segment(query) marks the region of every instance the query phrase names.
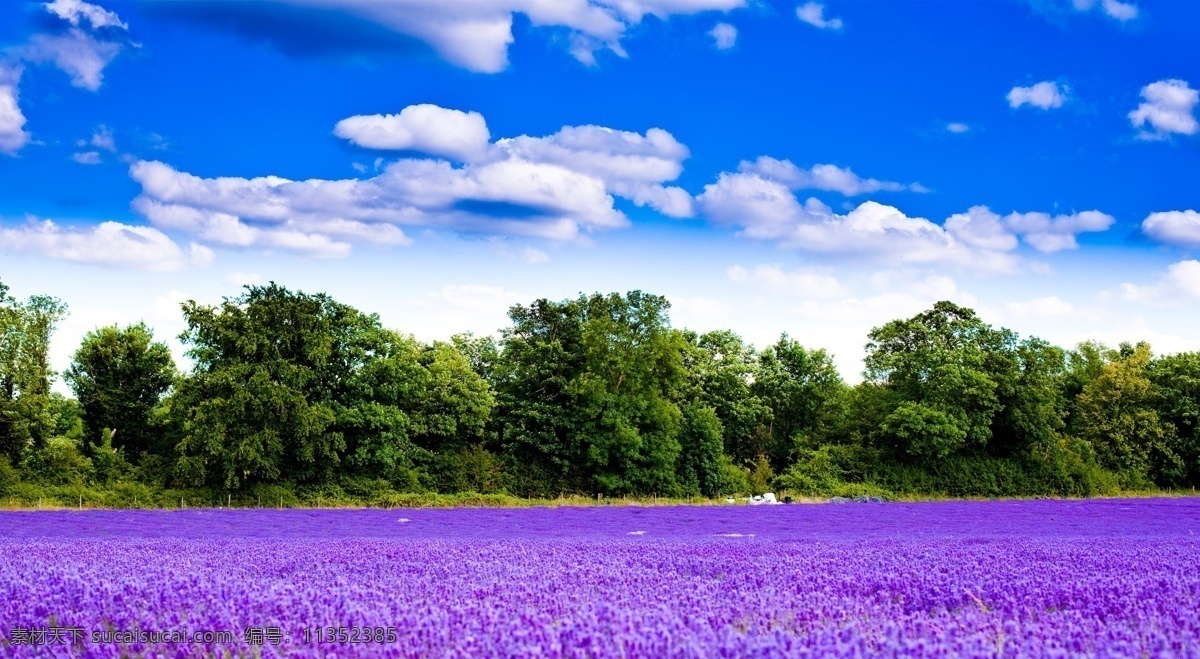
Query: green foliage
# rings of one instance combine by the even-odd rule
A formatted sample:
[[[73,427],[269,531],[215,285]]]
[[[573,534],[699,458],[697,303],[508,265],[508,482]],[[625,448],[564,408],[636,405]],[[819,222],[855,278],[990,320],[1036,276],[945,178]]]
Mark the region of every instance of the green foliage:
[[[625,295],[591,295],[561,302],[538,300],[528,307],[514,306],[509,313],[514,325],[504,333],[504,351],[496,374],[502,447],[521,462],[532,463],[550,478],[550,490],[589,491],[611,494],[676,491],[675,464],[681,448],[677,440],[681,414],[673,399],[685,383],[680,336],[669,329],[666,313],[669,305],[665,298],[635,291]]]
[[[899,452],[920,460],[929,460],[960,453],[979,453],[992,436],[992,421],[1003,408],[1002,396],[1008,393],[1015,368],[1013,349],[1016,338],[1009,330],[994,330],[969,309],[941,300],[930,310],[906,320],[896,320],[871,331],[866,358],[866,377],[895,391],[902,402],[883,424],[884,431]]]
[[[432,450],[453,450],[464,447],[468,442],[480,439],[496,401],[489,385],[472,367],[468,358],[453,344],[436,342],[421,350],[418,361],[422,368],[421,392],[415,403],[411,432],[419,446]]]
[[[1151,359],[1149,345],[1083,343],[1070,352],[987,325],[971,311],[948,302],[871,330],[864,382],[847,388],[826,352],[806,348],[786,335],[759,353],[728,330],[701,334],[670,328],[667,300],[638,291],[514,306],[501,340],[464,334],[430,345],[382,327],[378,318],[319,295],[294,292],[271,283],[212,306],[184,303],[184,341],[195,368],[177,378],[169,351],[142,325],[100,328],[87,335],[65,377],[77,399],[50,392],[48,340],[66,308],[45,295],[17,302],[0,283],[0,494],[23,505],[98,506],[516,505],[516,495],[599,503],[628,496],[683,497],[757,494],[770,490],[810,496],[1090,496],[1144,488],[1200,485],[1200,352]]]
[[[21,482],[20,472],[11,465],[7,457],[0,455],[0,496],[6,496]]]
[[[1171,448],[1174,428],[1160,419],[1156,410],[1157,392],[1147,373],[1151,357],[1149,345],[1141,344],[1128,356],[1103,366],[1099,376],[1089,382],[1077,397],[1076,424],[1080,438],[1089,442],[1094,449],[1099,463],[1110,470],[1147,476],[1159,482],[1172,480],[1183,466],[1180,458]]]
[[[44,483],[56,485],[66,485],[83,484],[93,477],[94,470],[92,461],[83,454],[78,442],[64,437],[55,437],[50,439],[37,449],[29,454],[24,464],[25,471]]]
[[[696,401],[713,409],[721,424],[723,451],[737,461],[748,461],[768,451],[771,410],[750,387],[759,377],[759,358],[753,347],[745,344],[739,336],[730,331],[715,331],[700,335],[685,330],[681,334],[684,342],[683,365],[688,374],[688,391],[683,398]]]
[[[775,478],[775,474],[766,456],[759,456],[755,461],[749,471],[748,478],[748,485],[752,493],[756,494],[760,494],[769,490],[772,482]]]
[[[962,414],[954,415],[934,406],[912,401],[904,401],[883,422],[882,429],[885,434],[893,438],[911,456],[927,461],[939,460],[957,452],[964,446],[968,437],[968,430]]]
[[[783,489],[805,494],[823,494],[829,496],[842,485],[845,473],[839,465],[832,446],[824,446],[818,449],[804,451],[788,470],[774,479],[773,486],[778,489]]]
[[[751,389],[770,411],[768,441],[765,453],[774,469],[782,469],[792,457],[797,436],[804,436],[805,442],[814,444],[825,443],[843,415],[846,398],[846,388],[829,355],[823,350],[809,350],[784,334],[779,341],[762,352],[758,371]]]
[[[743,495],[752,493],[752,488],[750,482],[750,472],[747,468],[738,466],[728,456],[722,455],[720,467],[720,483],[718,489],[718,494]]]
[[[1168,436],[1169,449],[1181,459],[1180,468],[1162,474],[1164,484],[1181,487],[1188,483],[1200,485],[1200,353],[1192,352],[1157,358],[1148,365],[1146,374],[1155,388],[1154,408],[1160,420],[1171,427]]]
[[[679,441],[681,448],[677,463],[677,480],[683,493],[693,495],[715,496],[722,491],[722,424],[714,409],[698,402],[693,402],[683,407]]]
[[[188,329],[181,335],[195,364],[192,375],[181,382],[171,403],[180,455],[177,474],[186,482],[236,488],[248,483],[288,478],[303,482],[325,481],[345,463],[353,470],[383,474],[405,467],[413,448],[408,434],[409,418],[402,407],[420,398],[412,373],[420,368],[413,342],[381,328],[377,316],[365,315],[326,296],[294,293],[273,283],[264,287],[247,286],[245,293],[214,308],[189,301],[182,306]]]
[[[432,490],[439,492],[473,492],[485,494],[502,493],[508,491],[510,478],[504,461],[481,446],[476,445],[461,448],[453,452],[439,454],[436,464]]]
[[[113,446],[135,457],[143,452],[168,453],[170,448],[161,445],[162,430],[153,424],[152,411],[175,380],[175,366],[169,350],[165,344],[153,341],[152,330],[140,323],[121,328],[114,325],[94,330],[86,335],[64,377],[73,390],[82,409],[86,428],[84,435],[87,447],[99,445],[106,428],[111,432]]]
[[[49,341],[55,327],[66,315],[66,306],[54,297],[35,295],[22,302],[8,295],[8,287],[0,283],[0,454],[5,456],[13,463],[19,463],[30,451],[39,451],[54,433],[56,422],[52,409],[50,383],[54,373],[49,369],[48,355]]]
[[[108,484],[127,477],[132,473],[132,468],[126,459],[124,449],[113,445],[113,432],[107,428],[103,431],[100,445],[92,447],[91,463],[92,463],[95,483]]]

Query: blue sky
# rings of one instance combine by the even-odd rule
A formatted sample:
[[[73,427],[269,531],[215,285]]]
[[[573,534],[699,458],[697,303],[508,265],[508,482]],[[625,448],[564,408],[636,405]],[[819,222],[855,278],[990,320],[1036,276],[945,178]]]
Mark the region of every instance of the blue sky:
[[[1150,341],[1160,352],[1199,349],[1200,249],[1199,4],[1110,0],[1022,0],[983,2],[764,2],[752,0],[286,0],[189,2],[55,0],[0,3],[0,277],[19,294],[51,293],[73,309],[54,343],[55,366],[63,368],[82,333],[100,324],[145,319],[166,339],[178,333],[180,299],[218,300],[243,284],[274,280],[379,311],[387,324],[429,340],[462,330],[495,332],[509,305],[540,297],[639,288],[671,297],[675,324],[699,329],[732,328],[760,346],[786,331],[810,345],[831,349],[847,379],[857,379],[867,329],[946,297],[977,308],[988,321],[1067,345],[1085,338]]]

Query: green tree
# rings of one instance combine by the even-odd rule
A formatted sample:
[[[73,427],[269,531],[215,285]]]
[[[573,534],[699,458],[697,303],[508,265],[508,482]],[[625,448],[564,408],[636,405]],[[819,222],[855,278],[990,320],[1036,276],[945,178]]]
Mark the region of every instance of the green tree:
[[[771,410],[753,390],[751,384],[759,378],[760,365],[757,353],[736,334],[725,329],[700,335],[689,331],[680,332],[686,348],[683,357],[690,385],[683,397],[687,402],[693,400],[713,409],[721,425],[723,451],[740,463],[750,463],[756,456],[767,453]]]
[[[1163,476],[1179,469],[1182,461],[1170,448],[1171,427],[1161,421],[1154,407],[1158,393],[1146,373],[1151,360],[1150,346],[1140,343],[1127,357],[1105,365],[1098,376],[1084,387],[1077,400],[1077,425],[1080,437],[1091,444],[1101,465],[1114,470],[1163,480]]]
[[[429,450],[446,451],[457,451],[482,440],[483,432],[495,404],[494,396],[488,383],[473,369],[470,361],[454,344],[435,342],[421,350],[418,360],[424,371],[420,396],[414,407],[412,433],[416,442]]]
[[[502,444],[514,457],[544,474],[543,485],[549,492],[572,491],[668,493],[674,490],[680,413],[674,401],[685,384],[680,336],[669,328],[667,299],[633,290],[625,296],[595,294],[561,302],[540,299],[528,306],[514,305],[509,314],[514,324],[504,332],[504,347],[496,375]]]
[[[829,440],[832,431],[841,422],[846,396],[846,387],[829,355],[822,349],[809,350],[784,334],[777,343],[764,350],[760,357],[760,365],[751,389],[770,411],[767,449],[765,453],[775,471],[782,471],[801,449],[812,448]]]
[[[162,430],[152,424],[152,411],[172,385],[175,377],[175,365],[167,345],[153,340],[153,333],[145,324],[139,323],[122,328],[111,326],[100,328],[87,334],[64,375],[83,409],[85,426],[84,441],[90,455],[90,448],[101,445],[105,429],[111,430],[111,447],[123,450],[126,455],[135,457],[144,452],[163,453],[170,448],[161,442]]]
[[[1076,408],[1077,398],[1086,385],[1101,375],[1105,366],[1120,359],[1119,353],[1101,343],[1093,341],[1083,341],[1065,355],[1065,362],[1063,375],[1060,381],[1060,387],[1065,407],[1065,420],[1066,430],[1069,434],[1078,435]]]
[[[866,361],[866,379],[885,384],[896,392],[902,402],[884,422],[884,430],[894,443],[894,449],[920,460],[937,460],[958,452],[984,449],[991,435],[992,419],[1002,408],[1000,387],[1008,378],[1012,368],[1011,348],[1016,336],[1006,330],[995,330],[978,318],[972,310],[942,300],[929,310],[907,320],[896,320],[870,331]]]
[[[1154,385],[1156,391],[1154,407],[1161,421],[1171,425],[1172,431],[1169,436],[1172,451],[1181,459],[1181,468],[1177,474],[1168,474],[1167,484],[1175,486],[1200,485],[1200,353],[1193,352],[1159,357],[1153,360],[1147,368],[1147,376]]]
[[[1063,394],[1062,380],[1064,376],[1065,358],[1063,350],[1037,338],[1030,338],[1016,345],[1014,369],[1002,370],[998,380],[1004,384],[998,388],[998,396],[1001,407],[994,418],[992,439],[989,443],[990,453],[1006,457],[1027,455],[1030,450],[1038,449],[1041,454],[1047,453],[1058,441],[1064,429],[1067,404]]]
[[[204,306],[190,300],[182,305],[187,328],[181,336],[196,367],[180,384],[170,404],[180,438],[178,473],[187,482],[207,482],[233,488],[248,482],[281,480],[321,481],[340,471],[389,476],[408,467],[413,449],[408,433],[409,417],[402,406],[420,398],[417,353],[414,342],[382,328],[376,315],[366,315],[323,294],[294,293],[273,283],[267,286],[249,286],[238,298],[228,298],[219,306]]]
[[[677,479],[683,492],[687,494],[699,494],[713,497],[721,492],[723,464],[722,459],[722,425],[715,410],[694,401],[682,408],[679,442],[681,449],[677,462]]]
[[[0,454],[6,455],[13,464],[19,463],[30,451],[39,451],[53,434],[56,425],[51,397],[50,384],[54,374],[49,367],[48,352],[50,338],[56,326],[66,315],[66,306],[56,298],[34,295],[22,303],[9,295],[7,286],[0,282]]]

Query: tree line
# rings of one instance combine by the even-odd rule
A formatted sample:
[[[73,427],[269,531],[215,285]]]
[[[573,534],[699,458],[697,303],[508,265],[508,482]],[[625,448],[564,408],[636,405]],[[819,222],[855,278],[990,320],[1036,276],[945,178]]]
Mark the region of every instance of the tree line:
[[[216,305],[184,302],[182,342],[192,367],[181,373],[167,348],[144,323],[99,328],[87,334],[62,376],[75,397],[55,394],[47,354],[51,333],[68,311],[48,295],[18,300],[0,283],[0,489],[89,484],[96,487],[197,488],[239,496],[271,486],[365,495],[374,492],[473,492],[552,498],[562,494],[714,496],[779,489],[806,495],[1088,495],[1129,489],[1184,488],[1200,484],[1200,353],[1154,356],[1146,343],[1107,346],[1089,341],[1068,350],[985,323],[972,310],[944,301],[911,318],[894,320],[869,332],[863,381],[851,387],[839,376],[828,353],[785,335],[760,351],[729,330],[700,333],[671,327],[666,298],[638,291],[513,306],[498,338],[465,334],[427,343],[383,326],[379,318],[320,294],[307,294],[273,284],[250,287]]]

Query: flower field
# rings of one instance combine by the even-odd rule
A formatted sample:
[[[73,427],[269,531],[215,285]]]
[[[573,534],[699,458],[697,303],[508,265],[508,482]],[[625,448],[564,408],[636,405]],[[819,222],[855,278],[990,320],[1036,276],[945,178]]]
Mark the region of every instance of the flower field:
[[[0,655],[9,656],[472,656],[936,656],[1200,656],[1200,499],[965,502],[774,506],[537,508],[531,509],[70,511],[0,513]]]

